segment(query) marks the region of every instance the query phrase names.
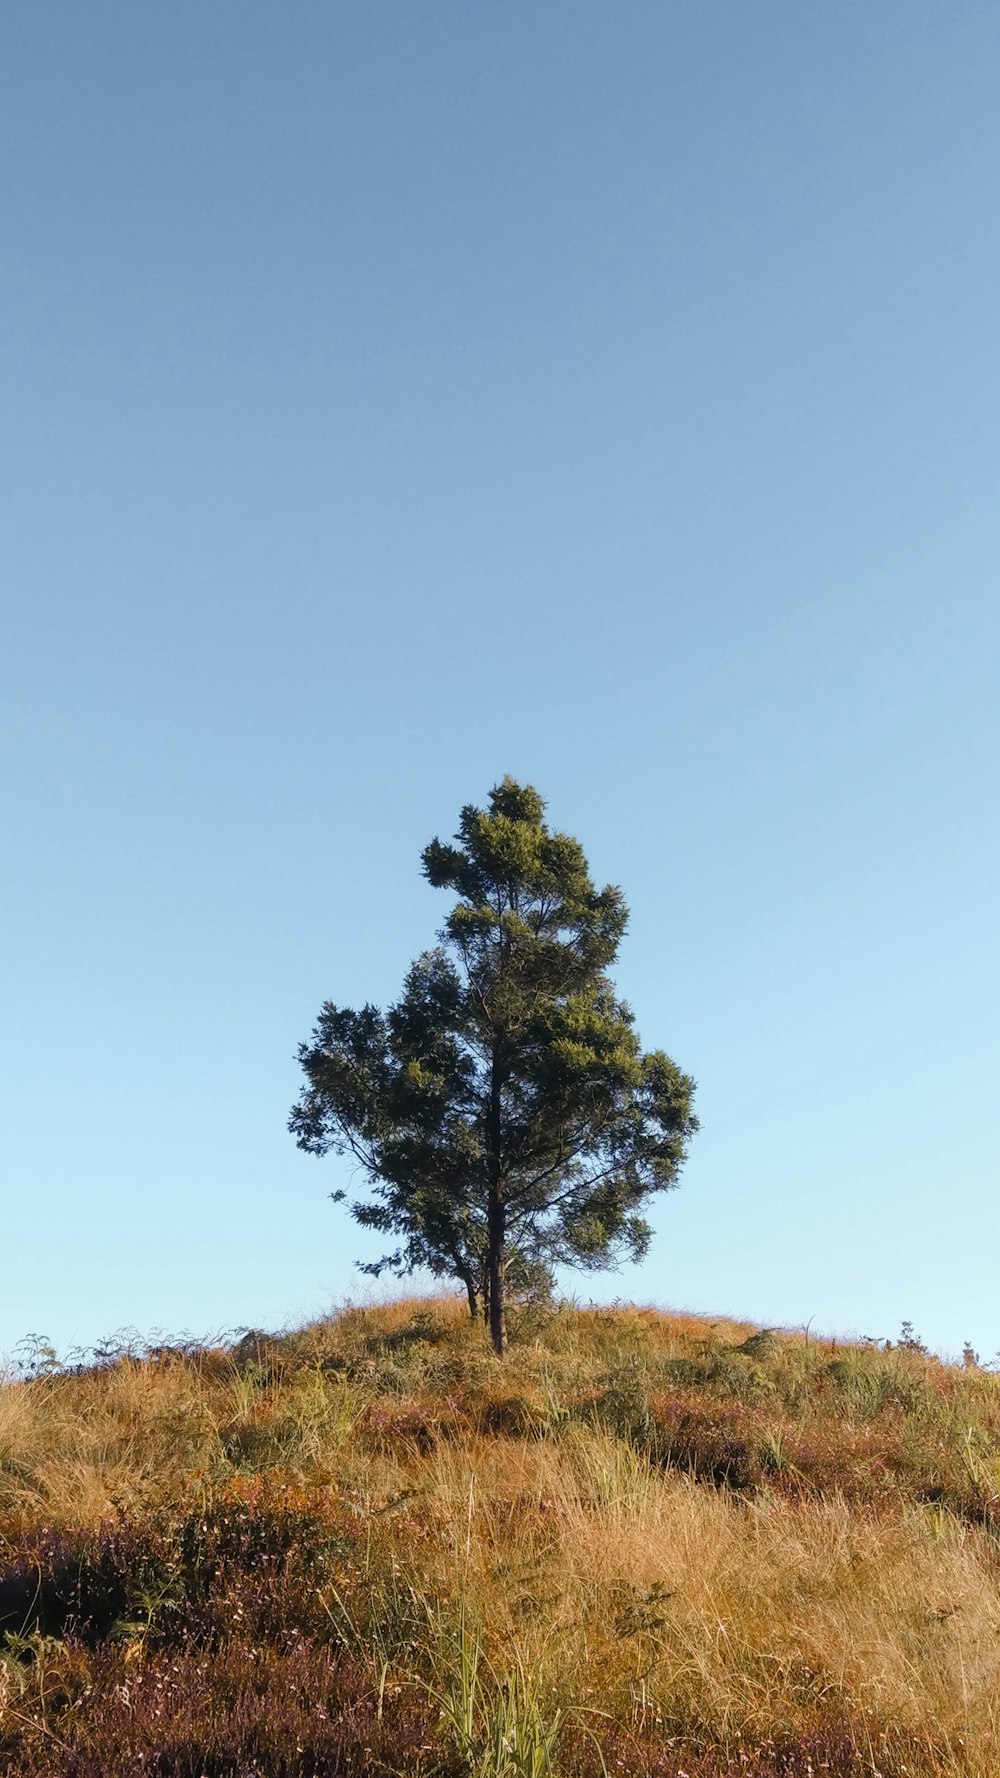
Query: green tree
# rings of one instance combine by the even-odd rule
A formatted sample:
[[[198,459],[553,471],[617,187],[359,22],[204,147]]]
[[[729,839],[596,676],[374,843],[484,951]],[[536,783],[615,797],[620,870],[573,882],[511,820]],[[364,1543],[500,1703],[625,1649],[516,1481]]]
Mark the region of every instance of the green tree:
[[[546,826],[544,801],[535,790],[508,777],[490,793],[488,810],[464,807],[454,845],[435,839],[422,852],[423,874],[433,886],[455,891],[458,898],[439,936],[440,944],[412,964],[399,1001],[384,1014],[371,1004],[357,1011],[325,1003],[310,1042],[298,1051],[307,1080],[289,1123],[302,1150],[350,1154],[359,1162],[369,1193],[350,1207],[359,1224],[399,1238],[399,1245],[364,1270],[403,1274],[421,1266],[464,1283],[473,1317],[484,1311],[496,1353],[506,1350],[505,1297],[546,1280],[557,1261],[592,1270],[645,1254],[652,1233],[641,1212],[651,1194],[674,1187],[697,1121],[692,1110],[694,1083],[663,1051],[642,1052],[628,1006],[617,997],[608,975],[626,927],[627,910],[619,888],[595,889],[579,842]]]

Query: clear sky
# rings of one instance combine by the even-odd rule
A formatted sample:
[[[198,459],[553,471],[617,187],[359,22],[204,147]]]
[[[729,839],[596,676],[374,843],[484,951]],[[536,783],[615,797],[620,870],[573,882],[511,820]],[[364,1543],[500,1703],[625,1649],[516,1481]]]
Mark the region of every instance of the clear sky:
[[[389,1000],[449,905],[419,877],[419,850],[507,770],[534,783],[633,910],[617,976],[644,1038],[696,1074],[703,1128],[642,1269],[566,1283],[580,1292],[894,1337],[904,1316],[935,1346],[1000,1348],[998,1167],[1000,494],[1000,9],[983,1],[503,1],[50,1],[6,8],[0,29],[3,700],[2,1348],[39,1329],[66,1347],[129,1325],[174,1333],[295,1321],[363,1287],[351,1264],[373,1246],[327,1198],[345,1168],[298,1154],[284,1124],[299,1083],[294,1054],[324,1000]]]

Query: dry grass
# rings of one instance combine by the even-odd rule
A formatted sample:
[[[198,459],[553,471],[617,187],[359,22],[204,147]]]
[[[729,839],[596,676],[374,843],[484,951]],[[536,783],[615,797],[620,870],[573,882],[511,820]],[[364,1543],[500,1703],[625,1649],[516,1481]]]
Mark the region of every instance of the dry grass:
[[[975,1367],[949,1368],[916,1350],[855,1347],[643,1310],[524,1312],[509,1362],[500,1367],[454,1301],[353,1310],[283,1338],[248,1337],[238,1349],[131,1358],[0,1387],[0,1622],[8,1636],[0,1671],[0,1771],[29,1775],[271,1773],[302,1778],[337,1772],[530,1774],[618,1771],[693,1778],[882,1774],[882,1778],[986,1778],[1000,1770],[1000,1597],[996,1516],[1000,1474],[1000,1381]]]

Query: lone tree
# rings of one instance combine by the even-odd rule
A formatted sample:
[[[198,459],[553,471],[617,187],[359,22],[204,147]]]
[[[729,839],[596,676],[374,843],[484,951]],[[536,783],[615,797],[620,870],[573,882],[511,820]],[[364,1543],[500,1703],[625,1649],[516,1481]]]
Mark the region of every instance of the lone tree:
[[[350,1205],[358,1223],[400,1238],[400,1244],[364,1271],[402,1275],[420,1266],[463,1282],[473,1318],[484,1312],[497,1355],[506,1351],[505,1295],[547,1280],[556,1261],[592,1270],[645,1254],[652,1232],[640,1212],[651,1194],[674,1187],[697,1121],[692,1110],[694,1083],[663,1051],[642,1053],[629,1007],[617,997],[608,975],[627,924],[627,910],[619,888],[595,890],[580,843],[547,827],[542,796],[508,777],[490,793],[488,809],[463,808],[455,845],[433,840],[421,855],[425,878],[459,896],[433,949],[410,968],[400,1000],[386,1012],[324,1005],[311,1041],[298,1051],[307,1080],[289,1123],[301,1149],[317,1154],[349,1152],[359,1162],[371,1195]]]

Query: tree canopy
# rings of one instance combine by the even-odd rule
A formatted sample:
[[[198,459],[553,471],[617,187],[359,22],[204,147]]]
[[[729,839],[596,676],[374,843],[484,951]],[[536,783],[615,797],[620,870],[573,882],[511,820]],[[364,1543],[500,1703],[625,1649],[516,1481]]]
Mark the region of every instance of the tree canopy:
[[[595,888],[579,841],[547,827],[544,801],[535,789],[507,777],[491,791],[487,808],[464,807],[453,844],[433,839],[421,855],[427,881],[458,896],[434,947],[413,963],[398,1001],[384,1013],[370,1004],[358,1011],[325,1002],[310,1041],[298,1053],[307,1079],[288,1126],[303,1150],[350,1153],[359,1164],[368,1192],[350,1204],[356,1220],[398,1243],[364,1270],[402,1275],[419,1267],[463,1282],[473,1316],[485,1312],[496,1352],[506,1349],[505,1297],[548,1280],[557,1262],[592,1270],[645,1254],[652,1232],[642,1212],[653,1194],[675,1187],[697,1119],[692,1110],[694,1083],[662,1050],[642,1052],[630,1009],[617,995],[608,975],[627,925],[627,907],[618,887]]]

